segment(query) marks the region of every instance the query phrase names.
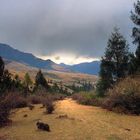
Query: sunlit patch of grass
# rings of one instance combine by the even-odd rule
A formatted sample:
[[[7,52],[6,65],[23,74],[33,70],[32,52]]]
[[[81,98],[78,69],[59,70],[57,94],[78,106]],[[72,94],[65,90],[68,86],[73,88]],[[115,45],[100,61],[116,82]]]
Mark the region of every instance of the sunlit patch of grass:
[[[114,135],[109,136],[107,139],[108,140],[122,140],[120,137],[114,134]]]
[[[35,105],[34,109],[30,111],[28,107],[14,110],[16,114],[12,114],[11,118],[13,121],[12,126],[6,127],[0,129],[0,135],[7,135],[9,139],[10,140],[32,140],[30,139],[37,140],[92,140],[134,140],[140,138],[140,132],[139,134],[140,126],[140,118],[137,116],[130,116],[117,114],[110,112],[109,112],[98,107],[87,106],[81,105],[70,99],[66,99],[62,101],[57,101],[55,105],[56,109],[52,115],[48,115],[43,113],[46,111],[46,108],[41,108],[42,106],[41,104]],[[51,132],[50,133],[42,131],[37,129],[36,124],[36,123],[39,119],[40,120],[45,123],[49,124]],[[67,117],[63,119],[59,119],[57,118],[61,115],[67,115]],[[128,128],[132,130],[131,131],[127,131],[124,129]],[[25,114],[29,115],[25,118],[23,117]],[[115,135],[110,135],[113,134]]]

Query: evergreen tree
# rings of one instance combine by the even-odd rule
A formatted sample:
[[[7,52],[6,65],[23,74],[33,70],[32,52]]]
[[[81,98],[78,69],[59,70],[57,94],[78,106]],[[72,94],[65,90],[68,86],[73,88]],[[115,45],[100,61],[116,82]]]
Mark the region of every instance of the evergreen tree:
[[[132,53],[129,54],[129,58],[128,71],[129,76],[130,75],[134,75],[136,73],[137,69],[136,57],[134,57],[136,56]]]
[[[13,87],[13,81],[11,77],[11,75],[8,70],[4,70],[2,77],[2,79],[0,85],[0,92],[5,92],[7,89],[7,91],[12,89]]]
[[[49,86],[44,76],[45,75],[43,75],[41,70],[39,70],[35,78],[35,82],[36,86],[39,86],[40,85],[47,89],[49,89]]]
[[[24,77],[24,83],[25,87],[29,87],[32,83],[32,81],[29,74],[27,72]]]
[[[97,85],[97,89],[98,93],[100,96],[104,96],[104,94],[108,88],[113,87],[111,86],[121,78],[124,78],[127,74],[128,76],[128,63],[129,57],[128,46],[125,39],[124,38],[119,32],[120,31],[116,28],[115,27],[114,31],[108,41],[108,44],[106,49],[105,56],[102,58],[101,63],[100,75],[100,79]]]
[[[135,58],[134,63],[136,63],[136,71],[140,72],[140,1],[138,0],[137,3],[134,3],[134,13],[132,10],[131,15],[131,19],[135,25],[135,27],[133,27],[132,34],[133,40],[134,38],[133,43],[138,46],[137,47],[135,54],[136,56],[136,60]]]
[[[22,88],[22,84],[20,79],[17,73],[14,77],[13,82],[13,87],[18,90],[21,90]]]
[[[100,97],[104,96],[105,93],[108,88],[112,88],[110,87],[112,86],[114,82],[113,81],[113,77],[112,73],[113,69],[113,65],[112,62],[108,61],[107,59],[102,57],[100,68],[100,74],[99,72],[100,78],[97,84],[97,90],[98,96],[102,96]]]
[[[4,70],[4,63],[1,57],[0,58],[0,80],[1,80]]]
[[[54,92],[58,93],[59,91],[59,85],[58,87],[57,83],[54,83],[52,87],[51,86],[51,91]]]
[[[13,85],[13,81],[12,80],[11,75],[8,70],[5,70],[4,67],[4,62],[2,58],[0,56],[0,93],[2,93],[6,91],[6,90],[10,90],[11,89]]]

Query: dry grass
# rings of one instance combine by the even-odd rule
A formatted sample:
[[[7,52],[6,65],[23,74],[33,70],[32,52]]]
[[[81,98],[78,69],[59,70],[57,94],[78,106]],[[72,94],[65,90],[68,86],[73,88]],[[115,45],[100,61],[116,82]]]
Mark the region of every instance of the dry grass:
[[[97,81],[98,79],[98,77],[93,75],[83,74],[79,73],[65,72],[54,71],[54,70],[47,71],[44,69],[41,70],[45,73],[45,77],[48,79],[52,79],[58,81],[62,81],[67,84],[71,83],[71,84],[76,81],[81,80],[87,80],[93,82]],[[21,79],[24,79],[24,74],[28,72],[30,75],[32,80],[34,81],[35,76],[38,70],[38,68],[31,67],[27,65],[22,64],[14,61],[11,61],[11,62],[5,65],[6,69],[8,69],[10,73],[14,74],[12,75],[18,74]]]
[[[70,83],[70,86],[73,82],[78,81],[84,81],[82,80],[87,81],[96,82],[98,79],[98,77],[94,75],[85,74],[79,73],[75,73],[71,72],[67,73],[69,72],[63,72],[55,71],[51,70],[50,72],[49,70],[49,73],[57,75],[58,78],[63,80],[63,82],[69,85]]]
[[[34,110],[30,111],[28,108],[18,109],[15,114],[14,113],[11,117],[13,121],[13,125],[11,126],[0,129],[0,135],[8,135],[9,139],[10,140],[32,140],[30,139],[37,140],[136,140],[140,139],[140,117],[123,115],[112,113],[97,107],[92,107],[80,105],[70,99],[67,99],[62,101],[58,101],[56,104],[56,109],[53,115],[44,115],[45,108],[41,108],[40,109],[41,105],[36,105]],[[38,119],[40,119],[44,122],[49,124],[50,126],[51,132],[49,133],[38,130],[36,128],[35,124]],[[59,115],[67,115],[67,117],[58,119]],[[25,118],[24,119],[23,115],[27,114],[29,116]]]
[[[102,106],[107,109],[115,112],[122,113],[131,114],[135,114],[139,115],[140,113],[140,79],[128,77],[127,78],[120,81],[117,85],[112,88],[114,89],[110,89],[108,93],[109,96],[106,98]]]

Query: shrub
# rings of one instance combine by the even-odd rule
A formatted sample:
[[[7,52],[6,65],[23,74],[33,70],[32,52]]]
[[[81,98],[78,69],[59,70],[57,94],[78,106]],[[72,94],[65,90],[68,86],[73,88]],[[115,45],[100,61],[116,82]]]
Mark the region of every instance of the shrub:
[[[43,102],[43,106],[47,107],[46,108],[46,113],[48,114],[52,114],[55,109],[54,105],[53,101],[54,103],[54,98],[53,100],[52,96],[49,96],[45,98]]]
[[[26,99],[22,97],[18,97],[15,102],[15,104],[14,108],[23,108],[28,106],[28,103]]]
[[[46,110],[47,114],[52,114],[54,110],[55,110],[54,105],[52,101],[48,101],[46,104]]]
[[[9,118],[10,112],[12,108],[9,104],[9,100],[8,100],[5,98],[1,98],[0,103],[0,127],[4,126],[9,122]]]
[[[38,96],[34,95],[29,97],[28,96],[28,101],[32,104],[39,104],[43,103],[44,97],[42,96]]]
[[[67,96],[60,94],[50,94],[46,97],[54,101],[61,100],[62,100]]]
[[[27,107],[28,103],[26,99],[20,95],[16,93],[10,93],[4,98],[7,98],[5,99],[9,101],[9,106],[12,108],[20,108]]]
[[[90,105],[99,106],[101,103],[101,99],[96,97],[97,96],[93,93],[87,92],[80,92],[82,93],[77,93],[72,95],[72,98],[77,101],[78,101],[78,103],[86,105]]]
[[[113,89],[109,90],[109,95],[105,100],[102,106],[102,107],[111,111],[119,112],[119,113],[136,114],[140,114],[140,83],[138,79],[137,80],[129,77],[130,78],[127,78],[118,83]]]
[[[27,107],[28,104],[25,98],[24,98],[18,94],[16,93],[9,93],[7,94],[3,97],[1,97],[0,102],[0,126],[2,126],[6,125],[9,121],[9,118],[8,120],[10,113],[10,111],[15,108],[18,108]]]

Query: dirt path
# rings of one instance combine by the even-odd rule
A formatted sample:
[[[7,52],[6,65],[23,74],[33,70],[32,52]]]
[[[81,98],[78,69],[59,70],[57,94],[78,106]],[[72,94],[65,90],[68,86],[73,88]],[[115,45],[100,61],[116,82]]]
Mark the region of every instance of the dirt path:
[[[46,110],[40,108],[41,105],[37,105],[34,110],[31,111],[27,108],[21,109],[16,112],[16,114],[13,114],[12,118],[13,122],[13,125],[2,129],[0,129],[0,134],[2,135],[6,135],[9,140],[140,140],[140,117],[134,116],[121,115],[110,112],[107,111],[97,107],[92,107],[80,105],[78,104],[74,101],[70,99],[65,99],[67,100],[60,101],[56,103],[56,111],[51,115],[46,115],[42,113]],[[37,130],[35,124],[38,119],[40,119],[50,125],[51,131],[50,133],[44,132]],[[28,115],[27,119],[22,116],[26,114]]]

